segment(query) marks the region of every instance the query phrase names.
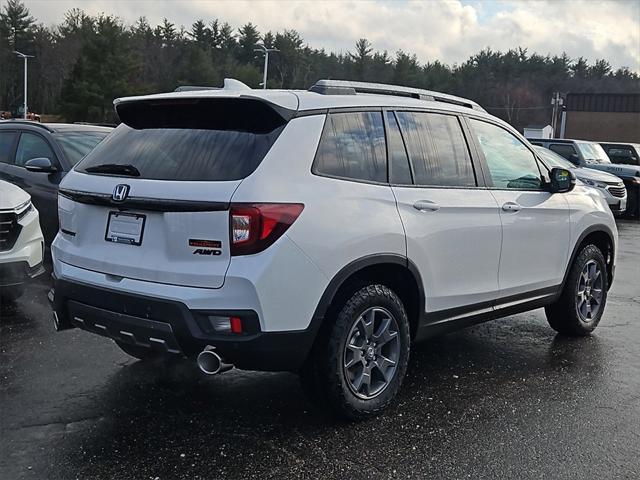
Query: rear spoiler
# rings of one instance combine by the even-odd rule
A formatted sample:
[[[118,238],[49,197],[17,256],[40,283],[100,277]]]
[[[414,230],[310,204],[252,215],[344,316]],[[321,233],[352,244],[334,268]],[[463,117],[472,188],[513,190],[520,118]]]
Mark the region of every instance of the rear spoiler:
[[[216,95],[208,96],[202,95],[192,96],[187,94],[161,97],[155,96],[119,99],[114,101],[116,112],[123,123],[135,129],[156,128],[179,128],[248,131],[255,133],[267,133],[286,124],[295,114],[296,110],[288,109],[256,96],[235,95],[229,96]]]

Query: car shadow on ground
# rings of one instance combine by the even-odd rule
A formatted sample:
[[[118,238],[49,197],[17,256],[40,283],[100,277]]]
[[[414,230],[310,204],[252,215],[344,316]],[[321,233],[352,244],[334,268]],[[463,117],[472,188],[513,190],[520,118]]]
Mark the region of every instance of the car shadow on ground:
[[[537,317],[523,315],[449,335],[414,347],[407,377],[396,404],[379,417],[359,423],[348,423],[335,419],[328,411],[305,398],[296,375],[285,373],[257,373],[236,371],[213,377],[202,376],[192,363],[134,362],[128,364],[106,379],[103,388],[95,394],[102,407],[95,421],[82,435],[66,435],[55,455],[61,471],[88,479],[98,469],[112,477],[137,466],[136,458],[154,456],[153,467],[139,476],[170,478],[177,467],[187,477],[205,468],[231,478],[242,478],[263,474],[267,476],[295,476],[294,464],[303,472],[319,472],[334,468],[352,478],[365,478],[378,475],[383,471],[402,470],[403,466],[396,454],[406,448],[421,451],[432,459],[444,454],[447,442],[471,428],[498,428],[512,409],[535,412],[541,392],[551,390],[559,402],[578,401],[583,392],[596,391],[604,368],[600,359],[602,342],[596,337],[573,339],[557,336]],[[384,436],[384,445],[372,445],[368,438],[374,439]]]

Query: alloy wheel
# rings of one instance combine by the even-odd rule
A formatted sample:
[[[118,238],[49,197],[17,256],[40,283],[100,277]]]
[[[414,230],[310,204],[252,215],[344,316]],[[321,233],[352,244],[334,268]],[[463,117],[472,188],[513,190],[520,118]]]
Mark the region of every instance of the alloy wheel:
[[[387,310],[381,307],[372,307],[363,312],[354,322],[347,338],[344,349],[343,358],[343,364],[344,376],[351,391],[359,398],[367,400],[380,395],[388,386],[394,378],[400,356],[401,347],[398,324],[394,316]]]
[[[589,322],[596,318],[602,306],[603,294],[603,276],[599,264],[594,260],[589,260],[583,268],[578,281],[578,287],[576,297],[576,303],[577,309],[580,319],[584,322]]]

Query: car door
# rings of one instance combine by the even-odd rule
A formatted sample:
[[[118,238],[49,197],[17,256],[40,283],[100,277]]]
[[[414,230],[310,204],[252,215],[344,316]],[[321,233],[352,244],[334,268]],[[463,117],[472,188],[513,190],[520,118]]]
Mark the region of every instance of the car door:
[[[497,204],[490,191],[482,187],[476,172],[460,120],[457,116],[439,113],[398,111],[386,113],[390,166],[390,179],[406,234],[408,259],[416,264],[422,276],[427,312],[434,313],[433,317],[448,317],[483,308],[490,308],[498,292],[498,273],[501,237],[501,223]]]
[[[21,131],[12,161],[4,167],[9,181],[21,187],[30,194],[34,205],[40,213],[40,223],[47,246],[52,242],[58,230],[57,207],[57,196],[58,186],[63,176],[59,160],[48,140],[41,134],[29,131]],[[45,157],[50,159],[53,165],[57,168],[56,172],[50,173],[34,172],[28,171],[25,167],[26,161],[41,157]]]
[[[570,233],[569,205],[563,194],[552,194],[544,190],[541,169],[547,169],[540,164],[529,147],[512,132],[501,125],[470,117],[469,124],[478,148],[482,155],[483,170],[487,172],[487,183],[499,206],[503,232],[499,274],[500,303],[514,296],[534,296],[553,289],[561,284],[566,267],[569,253]]]

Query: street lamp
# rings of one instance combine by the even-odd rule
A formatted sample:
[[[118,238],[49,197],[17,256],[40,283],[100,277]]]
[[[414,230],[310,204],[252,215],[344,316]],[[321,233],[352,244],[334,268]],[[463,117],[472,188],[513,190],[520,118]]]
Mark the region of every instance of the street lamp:
[[[28,110],[27,103],[27,66],[28,58],[34,58],[34,55],[27,55],[17,51],[13,51],[13,53],[20,57],[24,59],[24,114],[23,112],[24,119],[27,119],[27,114]]]
[[[269,52],[279,52],[279,50],[275,48],[267,48],[262,45],[257,45],[258,48],[254,49],[255,52],[263,52],[265,56],[264,66],[263,79],[262,85],[264,90],[267,88],[267,76],[268,68]]]

